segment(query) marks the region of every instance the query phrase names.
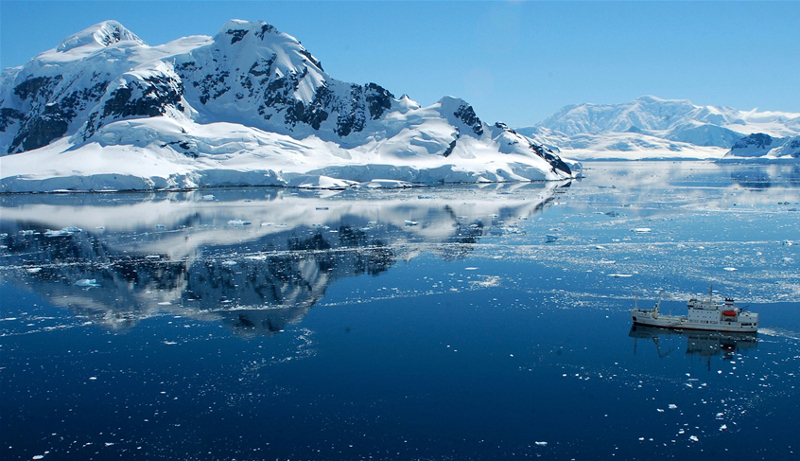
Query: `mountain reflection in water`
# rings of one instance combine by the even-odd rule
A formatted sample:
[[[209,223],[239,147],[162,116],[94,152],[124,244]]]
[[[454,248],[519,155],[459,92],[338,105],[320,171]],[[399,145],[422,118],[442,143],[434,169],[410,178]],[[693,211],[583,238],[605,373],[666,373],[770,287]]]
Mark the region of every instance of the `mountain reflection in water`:
[[[437,189],[437,196],[421,195],[417,191],[341,192],[329,197],[310,191],[230,190],[143,195],[121,194],[54,196],[7,196],[2,198],[1,241],[4,278],[92,321],[114,329],[130,328],[146,317],[167,314],[219,321],[238,334],[271,335],[303,317],[337,279],[367,274],[375,276],[388,270],[399,260],[407,260],[422,252],[431,252],[448,261],[466,257],[481,237],[519,232],[515,224],[537,214],[553,201],[562,185],[549,183],[453,190]]]

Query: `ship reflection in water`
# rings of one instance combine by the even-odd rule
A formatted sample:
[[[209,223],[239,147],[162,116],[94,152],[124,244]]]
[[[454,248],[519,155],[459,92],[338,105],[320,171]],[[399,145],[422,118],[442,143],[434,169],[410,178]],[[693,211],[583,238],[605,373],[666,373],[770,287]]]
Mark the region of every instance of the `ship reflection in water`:
[[[629,332],[629,337],[634,338],[634,355],[638,353],[639,340],[653,341],[659,358],[663,358],[675,351],[673,345],[678,337],[685,336],[687,341],[685,350],[685,354],[695,356],[707,361],[710,367],[711,357],[722,356],[723,360],[733,360],[737,353],[745,353],[750,350],[756,349],[758,342],[756,333],[731,333],[712,331],[679,330],[637,325],[633,325]],[[667,341],[667,345],[662,344],[662,340]]]

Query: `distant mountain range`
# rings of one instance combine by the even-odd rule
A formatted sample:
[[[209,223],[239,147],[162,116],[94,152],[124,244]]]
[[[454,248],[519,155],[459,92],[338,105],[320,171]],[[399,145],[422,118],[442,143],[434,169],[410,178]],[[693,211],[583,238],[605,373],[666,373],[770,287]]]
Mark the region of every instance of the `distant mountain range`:
[[[515,129],[517,132],[534,138],[547,145],[558,148],[563,155],[579,159],[600,158],[702,158],[740,157],[800,158],[800,113],[742,111],[725,107],[697,106],[686,100],[669,100],[646,96],[623,104],[609,105],[584,104],[567,106],[534,126]]]
[[[556,180],[574,177],[577,164],[569,164],[549,149],[518,134],[501,123],[486,125],[467,102],[450,96],[424,108],[406,96],[398,98],[377,83],[355,84],[333,79],[318,60],[294,38],[265,23],[234,20],[226,23],[215,37],[191,36],[153,47],[115,21],[105,21],[65,39],[60,45],[33,58],[24,66],[5,69],[0,78],[0,192],[71,190],[128,190],[260,185],[315,187],[344,187],[372,181],[379,185],[421,183]]]

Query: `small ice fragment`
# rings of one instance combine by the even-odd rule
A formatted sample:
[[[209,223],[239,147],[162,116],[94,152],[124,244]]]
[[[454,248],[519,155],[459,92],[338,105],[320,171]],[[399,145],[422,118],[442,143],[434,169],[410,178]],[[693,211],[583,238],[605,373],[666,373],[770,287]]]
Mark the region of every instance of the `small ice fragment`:
[[[637,233],[649,233],[653,230],[650,228],[646,228],[642,227],[644,228],[637,228],[631,229],[632,232]]]
[[[672,410],[677,409],[677,405],[675,404],[670,404],[669,403],[668,408]]]
[[[167,340],[163,341],[163,344],[168,345],[177,345],[178,343],[174,341],[165,341]]]
[[[663,409],[658,408],[657,411],[660,413],[662,413],[666,411]]]
[[[547,236],[546,234],[546,243],[552,243],[556,241],[561,237],[557,235],[548,234]]]
[[[223,266],[227,266],[229,267],[234,266],[238,264],[236,261],[228,260],[227,260],[223,262],[222,263]]]
[[[545,441],[537,441],[534,443],[538,446],[545,446],[549,443]]]
[[[414,226],[418,225],[418,222],[409,220],[405,220],[405,225],[408,226]]]
[[[156,224],[156,228],[162,229],[160,228],[165,228],[165,225],[163,224]]]
[[[730,272],[737,271],[737,268],[731,267],[725,267],[724,270]]]
[[[44,458],[44,455],[35,455],[31,458],[34,460],[39,460]]]
[[[88,378],[88,379],[93,381],[98,379],[96,378],[98,377],[93,376],[91,377]]]
[[[608,274],[608,276],[615,278],[627,278],[632,277],[632,274],[613,273],[612,274]]]
[[[320,206],[316,207],[316,210],[329,210],[329,207],[325,206]]]
[[[689,437],[691,441],[696,442],[700,441],[699,440],[697,436],[693,435]]]
[[[477,267],[468,267],[466,268],[465,269],[465,270],[470,271],[474,271],[478,269]]]
[[[203,201],[213,201],[215,200],[215,196],[211,194],[207,194],[209,195],[203,195],[202,198]]]
[[[168,301],[163,301],[165,302],[159,302],[158,305],[163,306],[167,306],[172,305],[172,303]]]
[[[43,269],[40,267],[36,267],[32,268],[28,268],[26,271],[30,274],[35,274],[41,271]]]
[[[81,279],[77,281],[76,280],[75,285],[79,287],[85,287],[89,288],[94,287],[100,287],[100,284],[97,283],[96,279]]]
[[[719,431],[723,431],[728,429],[727,425],[726,424],[722,424],[719,429]]]
[[[265,227],[273,225],[273,223],[271,222],[262,222],[261,225],[263,227]]]
[[[234,220],[230,220],[226,223],[231,226],[246,226],[251,224],[251,222],[242,220],[240,219],[236,219]]]

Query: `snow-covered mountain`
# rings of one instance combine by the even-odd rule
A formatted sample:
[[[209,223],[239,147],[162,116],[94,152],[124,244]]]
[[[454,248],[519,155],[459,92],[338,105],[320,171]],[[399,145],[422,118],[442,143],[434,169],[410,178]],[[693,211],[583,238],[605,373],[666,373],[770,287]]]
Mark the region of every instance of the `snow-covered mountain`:
[[[746,136],[758,133],[779,138],[800,135],[800,113],[742,111],[725,107],[697,106],[686,100],[669,100],[646,96],[623,104],[611,105],[584,104],[567,106],[535,126],[517,129],[519,133],[534,137],[547,145],[556,147],[566,155],[578,158],[638,158],[651,157],[684,158],[720,158]]]
[[[486,125],[467,102],[449,96],[424,109],[406,96],[399,98],[375,83],[362,85],[335,80],[323,70],[322,64],[294,38],[265,23],[234,20],[225,24],[216,36],[189,36],[160,46],[149,46],[116,21],[105,21],[65,39],[59,46],[35,57],[24,66],[4,70],[0,79],[0,150],[2,169],[0,191],[184,188],[232,185],[295,185],[339,187],[377,179],[402,180],[411,183],[552,180],[574,177],[571,165],[546,148],[500,124]]]
[[[800,159],[800,136],[796,136],[789,138],[775,138],[763,133],[756,133],[745,137],[736,142],[726,154],[724,160],[733,160],[746,158],[751,159],[775,160],[776,159]]]

